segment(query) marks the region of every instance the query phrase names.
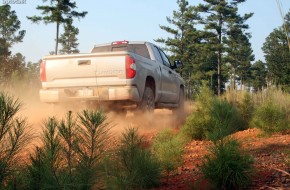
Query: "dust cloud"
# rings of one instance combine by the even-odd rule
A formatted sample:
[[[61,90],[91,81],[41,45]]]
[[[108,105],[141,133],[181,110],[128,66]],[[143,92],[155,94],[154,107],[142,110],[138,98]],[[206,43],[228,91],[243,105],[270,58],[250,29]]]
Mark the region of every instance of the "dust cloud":
[[[132,111],[127,112],[126,116],[117,114],[113,111],[109,111],[105,112],[107,117],[107,121],[112,128],[111,131],[112,134],[119,135],[127,129],[132,127],[137,128],[140,133],[157,133],[165,129],[178,129],[183,124],[184,120],[183,118],[179,118],[173,114],[171,110],[165,109],[156,109],[153,114],[139,113],[137,114]],[[22,117],[26,117],[33,133],[38,137],[42,132],[43,121],[50,117],[55,117],[60,120],[64,118],[68,111],[72,111],[74,115],[85,109],[97,109],[92,107],[87,107],[87,104],[75,103],[71,103],[59,105],[55,105],[41,102],[37,94],[33,96],[25,96],[19,98],[23,105],[20,113]],[[190,108],[190,103],[186,103],[186,107],[187,113]]]

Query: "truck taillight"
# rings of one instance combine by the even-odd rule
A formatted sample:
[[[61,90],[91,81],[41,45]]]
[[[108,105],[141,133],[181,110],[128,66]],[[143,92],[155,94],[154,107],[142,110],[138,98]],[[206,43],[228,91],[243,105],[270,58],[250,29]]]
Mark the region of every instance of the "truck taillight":
[[[110,43],[113,45],[117,45],[128,44],[129,42],[125,40],[121,41],[117,41]]]
[[[126,57],[126,77],[127,79],[131,79],[135,77],[136,73],[136,66],[134,58],[128,55]]]
[[[46,82],[46,64],[45,60],[43,60],[40,65],[40,78],[41,82]]]

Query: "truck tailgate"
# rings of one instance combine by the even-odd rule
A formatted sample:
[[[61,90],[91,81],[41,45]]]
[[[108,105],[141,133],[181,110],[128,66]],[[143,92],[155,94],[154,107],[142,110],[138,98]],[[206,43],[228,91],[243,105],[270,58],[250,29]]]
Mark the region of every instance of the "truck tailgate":
[[[126,78],[125,57],[128,52],[110,52],[108,53],[80,54],[70,55],[65,55],[49,56],[44,58],[46,65],[46,82],[42,82],[43,88],[81,87],[100,86],[111,84],[110,85],[126,85]]]

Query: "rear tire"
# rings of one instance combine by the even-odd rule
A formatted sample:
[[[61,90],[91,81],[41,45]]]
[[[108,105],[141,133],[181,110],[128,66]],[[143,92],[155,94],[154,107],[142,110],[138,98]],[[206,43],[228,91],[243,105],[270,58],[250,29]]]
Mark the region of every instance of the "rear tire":
[[[144,92],[142,99],[138,106],[138,109],[142,111],[149,112],[153,112],[155,108],[155,100],[153,91],[151,87],[150,86],[146,86]]]
[[[127,114],[127,110],[124,108],[118,108],[114,110],[115,111],[112,111],[120,117],[125,118]]]

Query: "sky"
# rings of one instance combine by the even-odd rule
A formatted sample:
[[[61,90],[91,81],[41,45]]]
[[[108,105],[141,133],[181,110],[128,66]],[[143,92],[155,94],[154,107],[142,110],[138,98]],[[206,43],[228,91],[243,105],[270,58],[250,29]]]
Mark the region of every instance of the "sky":
[[[172,37],[167,33],[159,28],[160,25],[170,26],[166,19],[167,16],[172,17],[173,11],[179,9],[176,0],[88,0],[84,1],[76,0],[77,6],[77,11],[87,11],[88,13],[85,18],[75,21],[74,25],[79,28],[80,33],[78,34],[79,49],[81,53],[89,53],[95,44],[108,43],[119,40],[140,41],[148,41],[154,43],[154,39]],[[26,61],[37,62],[55,48],[55,38],[56,24],[33,24],[26,18],[27,16],[40,15],[40,11],[36,10],[36,6],[41,4],[43,0],[0,0],[0,5],[7,3],[11,4],[11,9],[16,11],[18,18],[21,22],[21,29],[27,31],[22,43],[15,44],[12,48],[13,53],[19,52],[26,57]],[[247,24],[251,27],[248,31],[252,34],[251,42],[255,57],[255,61],[260,60],[264,61],[264,55],[261,49],[266,38],[274,29],[282,26],[282,19],[277,4],[277,0],[248,0],[239,6],[239,11],[241,14],[253,12],[254,16],[248,20]],[[290,0],[280,0],[282,4],[282,9],[285,15],[289,11],[290,5]],[[189,4],[194,5],[199,4],[203,0],[189,0]],[[18,1],[21,4],[13,4]]]

